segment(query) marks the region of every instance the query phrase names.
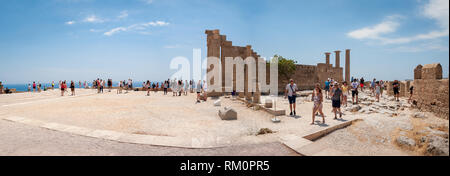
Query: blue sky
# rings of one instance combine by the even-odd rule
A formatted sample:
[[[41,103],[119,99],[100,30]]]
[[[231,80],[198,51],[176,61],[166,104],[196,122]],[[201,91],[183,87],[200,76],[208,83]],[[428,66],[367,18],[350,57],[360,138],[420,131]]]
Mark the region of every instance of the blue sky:
[[[119,80],[130,78],[137,80],[165,80],[177,70],[170,70],[169,64],[172,58],[182,56],[192,59],[193,48],[202,48],[202,57],[206,57],[206,29],[220,29],[234,45],[251,45],[261,56],[270,57],[276,54],[295,59],[298,63],[312,65],[325,60],[324,53],[339,50],[352,49],[351,71],[353,76],[388,80],[413,78],[413,70],[415,65],[440,62],[444,70],[444,77],[448,77],[449,39],[449,0],[276,0],[221,1],[215,0],[48,0],[18,1],[10,0],[1,0],[0,5],[0,80],[10,84],[34,81],[49,82],[53,80],[92,80],[98,77]],[[341,65],[344,65],[344,53],[341,53]],[[334,53],[331,60],[334,63]]]

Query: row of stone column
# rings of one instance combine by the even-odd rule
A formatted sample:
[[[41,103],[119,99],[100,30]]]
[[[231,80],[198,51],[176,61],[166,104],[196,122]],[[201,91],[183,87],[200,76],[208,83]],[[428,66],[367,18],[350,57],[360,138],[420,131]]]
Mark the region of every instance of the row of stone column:
[[[345,81],[348,82],[350,81],[350,49],[346,49],[345,62]],[[341,51],[339,50],[333,52],[335,52],[335,67],[338,68],[340,67],[340,55]],[[327,65],[331,65],[330,62],[330,57],[331,53],[329,52],[327,52],[325,53],[326,57],[326,63]]]

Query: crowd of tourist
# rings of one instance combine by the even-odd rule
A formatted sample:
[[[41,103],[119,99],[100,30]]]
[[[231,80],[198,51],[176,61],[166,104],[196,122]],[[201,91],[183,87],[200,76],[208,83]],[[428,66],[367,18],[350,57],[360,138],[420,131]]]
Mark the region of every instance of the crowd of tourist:
[[[378,103],[386,90],[387,92],[387,82],[380,80],[374,79],[368,83],[364,82],[364,78],[357,79],[352,77],[350,83],[344,82],[338,82],[332,78],[328,78],[325,82],[322,91],[322,87],[320,84],[316,84],[312,92],[311,101],[313,101],[312,121],[311,125],[315,123],[315,117],[319,114],[322,118],[323,123],[325,123],[325,116],[323,112],[323,102],[325,98],[331,100],[332,112],[334,115],[334,119],[342,118],[343,114],[340,106],[348,106],[347,100],[351,93],[353,105],[360,103],[358,97],[359,91],[364,92],[367,84],[370,89],[369,95],[374,97]],[[197,84],[194,80],[185,80],[169,79],[162,82],[152,82],[148,80],[142,84],[142,91],[146,91],[146,96],[150,96],[151,91],[157,92],[163,90],[163,95],[167,95],[170,90],[173,97],[182,96],[186,96],[190,93],[197,93],[196,103],[200,103],[202,100],[207,102],[207,85],[206,81],[198,80]],[[290,116],[296,116],[296,102],[298,87],[291,78],[285,89],[285,98],[287,98],[289,102]],[[79,88],[89,88],[96,89],[99,94],[104,92],[105,85],[107,86],[108,92],[111,92],[113,85],[112,79],[103,80],[99,78],[92,81],[92,87],[90,87],[85,80],[83,84],[80,80],[78,83]],[[133,89],[133,82],[132,78],[127,80],[119,81],[117,84],[117,94],[121,94],[124,89],[126,90],[125,94],[130,90],[139,90],[139,88]],[[68,86],[66,81],[59,81],[58,85],[61,91],[61,96],[64,96],[64,93],[67,92],[69,87],[71,91],[71,96],[75,96],[75,82],[72,80]],[[396,101],[399,101],[400,84],[398,80],[392,81],[392,90]],[[42,84],[34,81],[32,84],[28,84],[28,92],[41,92],[42,88]],[[413,93],[414,86],[409,88],[409,101]],[[0,94],[4,93],[3,88],[3,84],[0,80]],[[55,83],[53,81],[50,88],[55,89]],[[44,92],[48,89],[44,86]]]
[[[340,83],[332,78],[328,78],[325,82],[323,88],[324,92],[322,91],[322,87],[320,84],[316,84],[313,90],[312,95],[311,101],[313,101],[312,121],[311,125],[315,124],[315,117],[320,114],[322,117],[323,123],[325,123],[325,116],[322,110],[323,106],[324,97],[323,93],[325,93],[325,99],[331,99],[332,112],[334,115],[334,119],[342,118],[343,114],[340,106],[348,107],[348,98],[351,91],[352,100],[352,104],[354,105],[359,103],[358,97],[359,91],[364,92],[365,90],[365,82],[364,78],[357,79],[352,77],[350,86],[346,81]],[[292,78],[286,86],[285,91],[285,98],[287,98],[289,102],[290,116],[296,116],[296,100],[297,96],[296,91],[298,91],[297,87]],[[378,81],[375,77],[369,84],[369,88],[370,90],[369,95],[375,97],[376,102],[379,102],[385,90],[387,91],[387,82],[382,80]],[[396,101],[399,101],[400,84],[398,80],[394,80],[392,84],[392,90]],[[409,98],[408,102],[410,102],[413,94],[414,87],[412,85],[409,89]]]

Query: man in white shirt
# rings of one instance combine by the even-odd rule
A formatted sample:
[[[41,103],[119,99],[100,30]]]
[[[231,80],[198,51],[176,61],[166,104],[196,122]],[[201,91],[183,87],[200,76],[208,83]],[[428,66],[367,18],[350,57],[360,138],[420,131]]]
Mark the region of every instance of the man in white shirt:
[[[293,115],[295,116],[296,114],[296,110],[295,112],[296,106],[296,100],[297,96],[296,93],[297,89],[297,85],[294,83],[293,79],[290,79],[290,83],[286,85],[285,96],[286,99],[287,97],[289,101],[290,111],[291,111],[290,113],[291,117]]]
[[[352,103],[355,104],[355,97],[356,99],[356,104],[358,104],[358,92],[359,82],[358,84],[357,79],[355,79],[351,85],[352,87]]]

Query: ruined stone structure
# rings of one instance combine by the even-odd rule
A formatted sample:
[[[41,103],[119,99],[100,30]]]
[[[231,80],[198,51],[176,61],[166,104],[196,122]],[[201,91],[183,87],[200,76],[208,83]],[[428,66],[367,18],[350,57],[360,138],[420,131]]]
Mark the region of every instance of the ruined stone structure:
[[[296,65],[296,71],[291,77],[295,81],[297,85],[300,90],[309,90],[313,89],[316,83],[320,83],[323,88],[325,82],[328,78],[332,78],[339,82],[347,81],[349,84],[350,76],[350,51],[348,48],[346,51],[345,75],[345,79],[349,79],[344,81],[343,73],[343,69],[340,65],[340,51],[335,51],[336,56],[335,57],[335,67],[330,62],[330,57],[331,53],[326,51],[325,56],[325,63],[319,63],[316,65]],[[284,92],[284,86],[288,83],[288,79],[279,77],[279,90]]]
[[[233,46],[231,41],[227,41],[226,36],[220,34],[219,30],[206,30],[207,38],[207,57],[213,57],[220,58],[221,72],[221,82],[222,92],[210,92],[209,95],[212,96],[216,96],[223,95],[225,91],[225,71],[226,73],[225,64],[225,58],[230,57],[234,58],[239,57],[245,61],[248,57],[258,58],[261,56],[254,52],[250,45],[248,45],[245,47]],[[256,61],[256,75],[255,80],[248,80],[248,66],[244,64],[243,66],[244,68],[244,92],[238,92],[240,97],[243,98],[245,97],[247,100],[251,100],[254,92],[248,92],[247,89],[249,81],[254,81],[258,82],[258,64]],[[232,78],[233,86],[233,91],[236,91],[236,65],[233,65],[233,80]],[[253,101],[255,102],[259,102],[259,97],[255,97]],[[208,75],[212,68],[206,70]],[[212,80],[208,85],[213,85],[214,81]],[[254,94],[257,96],[259,94]],[[259,92],[260,91],[254,91]]]
[[[422,70],[423,66],[419,64],[414,70],[414,79],[422,79]]]
[[[442,79],[442,66],[439,64],[428,64],[423,66],[419,65],[414,71],[414,76],[415,78],[412,84],[414,87],[413,98],[412,98],[415,102],[418,109],[435,113],[438,116],[447,119],[449,118],[449,79]],[[421,70],[421,73],[418,71]]]
[[[332,78],[340,82],[344,81],[343,73],[343,69],[340,65],[340,51],[335,51],[335,67],[330,62],[330,52],[325,53],[326,58],[325,63],[320,63],[316,65],[296,65],[296,71],[290,78],[278,77],[278,86],[279,93],[284,92],[285,87],[289,79],[294,79],[297,85],[300,90],[308,90],[313,89],[316,83],[319,83],[323,86],[325,82],[328,78]],[[207,57],[213,57],[220,58],[222,84],[221,84],[223,92],[225,92],[225,57],[240,57],[245,60],[248,57],[258,58],[260,57],[252,48],[249,44],[245,47],[237,46],[233,46],[231,41],[228,41],[225,35],[220,35],[219,30],[206,30],[207,38]],[[255,92],[247,92],[248,82],[248,70],[247,65],[244,65],[244,72],[245,77],[244,82],[244,88],[245,92],[239,92],[239,97],[249,100],[255,95],[257,97],[253,97],[253,101],[259,101],[259,94],[260,94],[258,86],[259,81],[258,78],[258,63],[256,63],[256,76],[257,88]],[[346,49],[346,64],[345,77],[348,82],[350,78],[350,50]],[[236,64],[233,67],[233,90],[236,90]],[[269,72],[270,74],[270,68],[266,66],[266,84],[270,82]],[[224,93],[211,92],[210,96],[219,96]],[[207,74],[210,74],[211,68],[207,69]],[[214,81],[210,81],[210,85],[214,83]]]

